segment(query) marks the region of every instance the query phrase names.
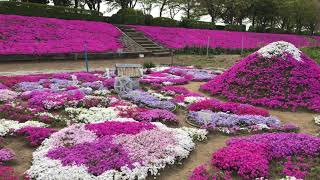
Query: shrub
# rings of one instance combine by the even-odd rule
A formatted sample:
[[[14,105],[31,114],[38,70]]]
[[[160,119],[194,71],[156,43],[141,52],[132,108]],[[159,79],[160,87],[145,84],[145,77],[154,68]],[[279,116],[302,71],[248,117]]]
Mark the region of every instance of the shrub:
[[[100,12],[81,9],[69,8],[56,6],[52,6],[35,3],[10,2],[2,1],[4,2],[0,2],[0,14],[11,14],[27,16],[49,17],[51,18],[70,19],[88,20],[97,21],[107,21],[107,20],[105,16],[104,18]]]
[[[226,25],[225,28],[225,30],[230,31],[246,31],[246,26],[244,25]]]
[[[175,20],[169,18],[161,17],[156,17],[158,18],[154,18],[151,22],[151,25],[158,26],[173,27],[177,27],[179,24],[179,22]]]
[[[215,24],[210,22],[205,22],[199,21],[188,19],[183,19],[180,23],[179,25],[182,27],[189,28],[206,29],[215,29]]]
[[[114,24],[135,24],[144,25],[145,23],[145,17],[142,11],[136,10],[132,8],[129,8],[125,9],[120,9],[117,13],[112,15],[110,19],[110,22]]]
[[[145,25],[151,25],[153,18],[153,16],[151,15],[145,15]]]
[[[155,64],[151,61],[145,61],[143,64],[143,68],[154,68],[155,66]]]

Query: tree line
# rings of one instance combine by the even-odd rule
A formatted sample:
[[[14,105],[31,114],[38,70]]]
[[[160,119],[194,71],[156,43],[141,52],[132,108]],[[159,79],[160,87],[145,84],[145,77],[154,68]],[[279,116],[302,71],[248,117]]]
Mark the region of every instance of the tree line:
[[[100,11],[101,3],[106,4],[109,10],[116,9],[137,8],[138,6],[142,10],[144,14],[149,15],[153,9],[158,8],[159,10],[159,18],[166,14],[173,20],[180,12],[183,16],[181,18],[191,20],[199,20],[202,15],[209,15],[213,23],[221,21],[229,25],[241,25],[248,20],[252,23],[251,31],[266,32],[270,31],[275,32],[292,32],[297,33],[308,32],[312,34],[316,31],[316,28],[320,20],[320,0],[50,0],[56,6],[61,6],[79,8],[87,7],[91,10]],[[22,0],[22,2],[30,2],[35,3],[48,4],[49,0]]]

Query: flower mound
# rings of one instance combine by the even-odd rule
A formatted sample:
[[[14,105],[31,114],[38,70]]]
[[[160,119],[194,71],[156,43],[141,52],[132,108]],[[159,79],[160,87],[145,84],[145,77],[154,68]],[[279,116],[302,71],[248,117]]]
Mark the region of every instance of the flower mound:
[[[221,149],[214,153],[212,157],[212,164],[221,170],[234,171],[243,178],[248,179],[253,179],[261,177],[269,178],[269,165],[271,161],[284,159],[291,156],[310,157],[317,157],[320,153],[320,138],[304,134],[286,133],[271,133],[269,134],[263,134],[246,137],[233,138],[227,142],[228,146]]]
[[[60,179],[67,177],[71,179],[145,179],[149,174],[153,175],[157,175],[159,170],[164,168],[168,164],[172,164],[188,156],[190,152],[195,146],[193,139],[201,140],[205,139],[206,131],[189,128],[169,128],[161,123],[139,122],[129,118],[121,118],[102,123],[90,124],[76,124],[63,129],[53,134],[47,139],[42,144],[33,155],[33,164],[26,174],[31,178]]]
[[[320,111],[320,67],[311,59],[291,44],[284,42],[277,42],[269,45],[250,55],[242,60],[220,75],[216,77],[207,83],[201,86],[201,89],[208,91],[215,95],[222,95],[226,97],[231,101],[236,101],[248,103],[256,105],[261,105],[273,108],[279,108],[290,109],[294,111],[298,108],[304,108],[315,111]]]

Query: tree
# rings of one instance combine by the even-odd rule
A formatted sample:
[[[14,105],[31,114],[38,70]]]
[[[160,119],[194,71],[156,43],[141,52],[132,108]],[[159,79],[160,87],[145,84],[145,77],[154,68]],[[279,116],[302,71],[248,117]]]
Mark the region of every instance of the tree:
[[[181,11],[181,7],[180,0],[169,0],[167,6],[168,6],[169,14],[171,19],[175,19],[173,18]]]
[[[253,26],[255,26],[259,27],[264,30],[272,24],[277,20],[278,6],[278,1],[280,0],[251,0],[251,3],[249,9],[249,13],[248,15],[252,22]]]
[[[100,5],[102,1],[103,0],[85,0],[85,4],[89,7],[90,10],[97,11],[99,12],[100,10]]]
[[[211,17],[211,21],[215,23],[221,16],[222,12],[223,4],[223,0],[200,0],[201,7],[204,8]]]
[[[57,6],[63,6],[67,7],[71,5],[72,4],[71,0],[53,0],[54,5]]]
[[[134,8],[136,5],[138,1],[139,0],[106,0],[106,4],[110,7],[108,7],[108,11],[111,11],[117,8],[124,9],[130,8]]]
[[[22,2],[26,2],[35,3],[44,4],[48,4],[49,2],[49,0],[22,0]]]
[[[154,4],[158,1],[156,0],[140,0],[139,3],[140,1],[139,5],[140,4],[143,10],[144,14],[146,14],[150,15],[151,14],[151,10],[154,8]]]
[[[197,0],[180,0],[181,6],[180,6],[183,13],[183,18],[187,19],[191,19],[198,20],[202,14],[203,13],[203,9],[202,9],[199,1]]]
[[[166,9],[167,7],[167,1],[169,0],[158,0],[156,4],[159,6],[159,17],[162,17],[163,13]]]
[[[247,17],[249,16],[249,11],[251,6],[251,2],[247,0],[224,0],[223,3],[221,15],[222,20],[223,19],[226,24],[232,24],[230,25],[237,24],[242,25],[242,21]]]

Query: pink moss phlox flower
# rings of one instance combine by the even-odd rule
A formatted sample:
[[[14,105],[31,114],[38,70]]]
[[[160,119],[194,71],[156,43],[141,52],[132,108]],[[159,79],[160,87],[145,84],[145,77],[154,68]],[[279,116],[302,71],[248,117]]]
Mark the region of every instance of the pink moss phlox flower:
[[[204,100],[193,103],[188,106],[188,110],[191,111],[209,110],[214,111],[230,112],[239,115],[255,115],[268,116],[269,114],[270,113],[266,110],[261,108],[259,108],[246,104],[237,103],[231,102],[223,102],[213,98],[212,99]]]
[[[167,156],[176,156],[167,148],[171,145],[174,145],[176,142],[174,138],[174,134],[169,133],[164,131],[154,130],[150,130],[148,131],[144,131],[138,134],[129,135],[127,134],[123,134],[115,138],[114,141],[119,144],[122,144],[126,151],[134,161],[141,162],[144,164],[153,162],[158,159],[164,159],[169,157]]]
[[[288,34],[257,33],[251,32],[236,32],[216,30],[193,29],[185,28],[162,27],[156,26],[144,26],[132,25],[131,27],[143,32],[146,35],[152,39],[170,48],[179,49],[190,47],[198,47],[203,48],[207,47],[209,37],[211,40],[209,45],[211,49],[212,48],[237,49],[241,49],[242,47],[246,49],[258,48],[262,45],[268,44],[272,42],[279,41],[286,41],[300,47],[309,46],[319,46],[320,42],[319,37],[315,36],[310,36],[316,43],[310,41],[303,36]]]
[[[209,92],[215,95],[221,95],[225,97],[230,101],[236,101],[244,103],[249,103],[255,105],[259,105],[266,106],[270,108],[277,108],[288,109],[295,111],[299,108],[304,108],[315,111],[320,111],[320,66],[302,52],[300,54],[301,61],[296,59],[290,54],[284,53],[280,56],[274,56],[270,58],[264,57],[257,52],[255,52],[240,61],[222,74],[217,76],[207,83],[202,85],[201,89]]]
[[[18,135],[22,136],[26,136],[26,138],[32,146],[39,146],[42,142],[43,141],[47,138],[53,133],[57,131],[55,129],[39,127],[25,127],[20,129],[17,132]]]
[[[65,20],[52,18],[34,17],[0,14],[0,23],[5,27],[0,29],[0,33],[2,36],[0,43],[0,54],[37,54],[67,53],[84,52],[84,44],[86,43],[88,53],[89,52],[116,52],[118,48],[121,48],[122,46],[119,40],[121,33],[117,28],[110,24],[102,22],[75,20]]]
[[[64,166],[69,165],[85,165],[88,169],[89,172],[95,175],[99,175],[108,170],[120,170],[121,166],[126,166],[131,167],[133,162],[128,155],[127,151],[121,146],[123,145],[119,145],[112,143],[112,139],[109,135],[94,141],[80,144],[70,147],[60,147],[53,149],[48,152],[47,156],[53,159],[57,159],[61,160],[61,161]]]
[[[86,129],[87,129],[94,132],[97,136],[101,137],[114,135],[125,134],[136,134],[140,132],[145,130],[149,130],[154,128],[156,127],[152,124],[148,122],[105,122],[103,123],[92,124],[88,124],[86,125]]]

